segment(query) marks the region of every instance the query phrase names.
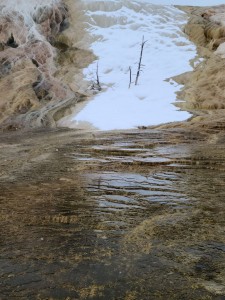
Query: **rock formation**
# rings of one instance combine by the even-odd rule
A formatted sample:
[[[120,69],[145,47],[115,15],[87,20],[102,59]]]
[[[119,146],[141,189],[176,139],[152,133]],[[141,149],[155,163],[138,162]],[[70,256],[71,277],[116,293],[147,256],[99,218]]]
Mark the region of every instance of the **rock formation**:
[[[84,60],[86,60],[85,64],[90,63],[94,57],[90,52],[73,47],[73,41],[64,34],[65,30],[69,28],[69,13],[66,4],[59,1],[54,1],[50,4],[46,1],[41,1],[33,0],[28,4],[24,1],[18,0],[13,2],[4,0],[1,7],[0,20],[0,89],[1,93],[0,102],[0,128],[16,129],[23,127],[55,126],[55,123],[60,116],[63,115],[65,110],[81,98],[76,89],[69,86],[71,78],[71,69],[84,67]],[[79,59],[80,54],[84,55],[85,59]],[[69,67],[72,62],[73,66]]]
[[[182,108],[194,111],[203,111],[207,112],[213,110],[220,110],[225,108],[225,59],[224,61],[225,53],[225,5],[214,7],[210,9],[202,8],[189,8],[190,15],[190,19],[185,28],[185,32],[187,33],[191,40],[195,42],[198,47],[199,56],[205,58],[195,69],[194,71],[177,77],[176,80],[185,85],[184,89],[178,93],[178,98],[186,101],[179,104]]]

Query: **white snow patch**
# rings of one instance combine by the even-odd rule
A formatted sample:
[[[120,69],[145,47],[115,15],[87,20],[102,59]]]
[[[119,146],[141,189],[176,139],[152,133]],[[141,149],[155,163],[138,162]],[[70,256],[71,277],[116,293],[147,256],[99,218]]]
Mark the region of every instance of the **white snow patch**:
[[[153,4],[168,5],[179,5],[196,6],[212,6],[216,5],[225,4],[225,1],[223,0],[149,0],[149,2]]]
[[[105,90],[97,94],[78,114],[63,120],[62,124],[72,127],[82,127],[82,124],[91,124],[101,130],[125,129],[143,125],[154,125],[168,122],[185,120],[190,116],[187,112],[179,111],[172,103],[176,101],[176,93],[182,87],[171,80],[165,81],[166,79],[192,69],[189,62],[196,57],[196,48],[183,33],[182,29],[187,19],[187,15],[171,5],[186,5],[205,6],[223,4],[225,0],[138,0],[134,1],[124,0],[83,0],[81,6],[86,16],[87,29],[93,41],[90,47],[99,58],[98,62],[100,81]],[[129,90],[129,74],[128,69],[131,65],[134,82],[140,50],[140,43],[143,36],[148,41],[144,47],[143,60],[144,67],[137,86],[133,84]],[[95,78],[97,62],[93,62],[84,72],[84,77],[88,80]],[[197,59],[194,64],[200,63]]]
[[[105,1],[87,0],[82,2],[87,24],[87,30],[92,38],[91,48],[98,57],[99,75],[103,91],[94,96],[92,100],[76,115],[62,120],[61,125],[73,127],[83,127],[80,125],[88,122],[100,130],[125,129],[145,125],[154,125],[168,122],[185,120],[190,116],[187,112],[179,111],[172,103],[176,101],[176,93],[182,86],[166,81],[166,79],[192,69],[189,62],[196,56],[196,48],[184,35],[182,28],[187,18],[186,14],[172,6],[153,5],[146,1],[128,1],[124,0],[118,1]],[[134,82],[140,50],[140,45],[143,35],[146,41],[142,61],[144,65],[137,87],[133,83],[129,90],[129,74],[128,69],[131,65]],[[97,65],[97,61],[84,70],[84,75],[87,80],[94,79]]]
[[[99,58],[98,64],[100,80],[104,90],[93,97],[83,110],[69,118],[62,120],[61,125],[82,128],[83,124],[90,124],[94,127],[102,130],[125,129],[143,125],[154,125],[168,122],[185,120],[190,116],[187,112],[179,111],[172,103],[176,101],[176,93],[182,86],[178,85],[171,80],[164,81],[168,78],[192,70],[189,61],[196,57],[196,48],[183,33],[182,29],[187,19],[187,15],[171,5],[192,5],[203,6],[223,4],[225,0],[138,0],[134,1],[122,0],[107,1],[103,0],[85,0],[80,2],[80,8],[85,12],[87,29],[92,41],[90,47]],[[131,65],[134,81],[140,50],[140,43],[143,35],[148,42],[144,46],[143,61],[144,67],[140,77],[138,87],[133,84],[129,90],[129,74],[128,69]],[[84,77],[88,80],[94,79],[97,65],[96,61],[84,70]],[[200,62],[196,60],[195,64]]]

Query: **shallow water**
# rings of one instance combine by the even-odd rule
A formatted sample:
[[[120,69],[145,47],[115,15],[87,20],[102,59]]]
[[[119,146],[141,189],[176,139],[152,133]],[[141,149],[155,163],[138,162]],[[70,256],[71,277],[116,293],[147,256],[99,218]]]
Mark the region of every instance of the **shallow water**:
[[[217,130],[221,130],[223,124],[212,129],[212,136],[205,136],[194,132],[186,133],[180,129],[170,131],[144,130],[136,132],[81,134],[74,131],[53,134],[41,133],[2,134],[0,141],[0,191],[0,247],[0,300],[17,299],[61,299],[151,300],[167,299],[174,300],[224,300],[225,290],[225,244],[224,229],[225,211],[224,207],[225,153],[223,132],[217,137]],[[218,144],[207,144],[211,137],[211,143],[216,140]]]
[[[37,151],[37,143],[42,144],[44,154],[49,146],[49,141],[37,136],[35,140],[23,138],[14,147],[19,147],[26,162],[25,167],[16,171],[12,167],[12,176],[0,179],[1,188],[0,201],[1,205],[0,226],[1,230],[0,285],[1,299],[67,299],[130,299],[135,300],[142,299],[205,300],[209,299],[222,300],[225,291],[224,186],[224,146],[205,145],[199,137],[191,136],[190,143],[183,139],[183,133],[152,131],[145,131],[136,133],[123,133],[84,138],[72,132],[70,143],[62,144],[63,136],[55,136],[53,140],[59,139],[59,144],[53,148],[54,152],[43,161],[37,159],[27,160],[26,156]],[[13,143],[0,149],[2,157],[7,158],[7,153],[13,150]]]

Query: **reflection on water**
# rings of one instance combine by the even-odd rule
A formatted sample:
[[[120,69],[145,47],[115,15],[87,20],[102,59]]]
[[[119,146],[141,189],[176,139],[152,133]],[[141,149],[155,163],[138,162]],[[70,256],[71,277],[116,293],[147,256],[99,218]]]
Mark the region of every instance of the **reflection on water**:
[[[191,145],[185,142],[177,144],[177,139],[183,139],[172,134],[145,131],[142,135],[129,134],[85,140],[77,140],[61,149],[47,162],[34,164],[32,170],[21,174],[11,183],[1,182],[1,225],[0,290],[2,299],[11,299],[15,296],[20,299],[166,299],[208,299],[213,295],[224,292],[224,258],[225,254],[224,223],[224,147],[206,147],[199,142]]]

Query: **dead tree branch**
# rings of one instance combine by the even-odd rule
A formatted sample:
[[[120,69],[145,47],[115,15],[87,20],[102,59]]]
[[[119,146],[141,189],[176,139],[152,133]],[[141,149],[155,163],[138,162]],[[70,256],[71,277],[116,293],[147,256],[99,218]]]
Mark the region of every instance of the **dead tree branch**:
[[[101,91],[102,89],[99,78],[99,70],[98,61],[97,64],[95,75],[95,80],[93,80],[93,82],[91,86],[92,91],[93,90],[96,90]]]
[[[101,91],[101,87],[99,77],[99,69],[98,64],[97,62],[96,75],[96,80],[97,86],[99,91]]]
[[[132,70],[130,66],[129,68],[129,77],[130,75],[129,84],[129,89],[132,83]]]
[[[141,46],[141,50],[139,59],[137,72],[136,74],[135,85],[139,84],[138,83],[139,75],[140,77],[140,73],[142,70],[142,66],[143,68],[142,62],[143,52],[145,44],[147,41],[147,39],[145,42],[144,37],[143,35]]]

